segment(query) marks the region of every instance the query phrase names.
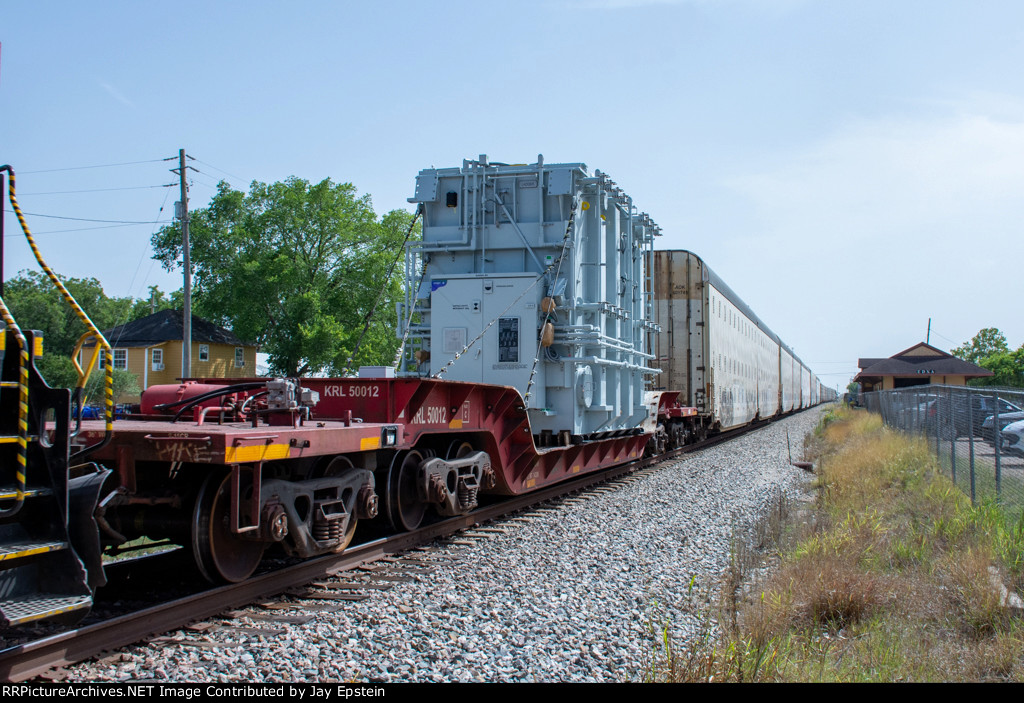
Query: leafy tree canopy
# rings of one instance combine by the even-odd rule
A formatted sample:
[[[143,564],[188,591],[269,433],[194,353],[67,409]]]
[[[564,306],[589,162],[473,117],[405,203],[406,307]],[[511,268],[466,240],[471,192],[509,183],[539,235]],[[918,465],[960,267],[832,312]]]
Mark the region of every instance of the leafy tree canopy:
[[[182,289],[174,291],[169,295],[163,292],[156,286],[149,286],[149,297],[134,300],[126,321],[133,321],[167,309],[182,310],[183,306],[184,295]]]
[[[21,329],[42,330],[44,337],[44,354],[35,363],[51,387],[73,387],[77,382],[77,374],[70,358],[76,342],[88,330],[46,275],[35,271],[23,271],[4,283],[4,300]],[[181,291],[166,295],[155,286],[150,286],[150,296],[146,299],[108,297],[97,278],[62,278],[62,282],[101,332],[169,307],[181,307]],[[136,378],[127,371],[114,369],[114,396],[139,394]],[[95,399],[103,397],[97,389],[103,385],[103,374],[93,371],[86,386],[86,396]]]
[[[970,341],[952,350],[952,354],[992,371],[994,375],[990,377],[971,380],[971,386],[1024,387],[1024,344],[1014,352],[1009,349],[1004,335],[996,328],[984,328]]]
[[[247,195],[221,182],[208,207],[190,213],[190,253],[193,270],[193,306],[196,314],[227,327],[244,340],[258,344],[269,357],[272,372],[288,376],[321,372],[342,373],[362,331],[365,319],[384,290],[370,327],[351,366],[391,364],[396,348],[394,310],[401,291],[401,267],[392,268],[414,216],[398,209],[377,220],[369,195],[359,196],[352,183],[337,184],[328,179],[316,184],[294,177],[272,184],[253,182]],[[169,271],[181,266],[182,251],[179,223],[161,229],[153,238],[154,255]]]
[[[72,388],[76,385],[78,376],[69,356],[46,354],[37,360],[36,366],[48,384],[55,388]],[[138,396],[141,391],[137,377],[126,369],[113,369],[113,397],[115,401],[124,396]],[[104,399],[105,376],[101,370],[94,370],[84,387],[83,404],[101,405]]]
[[[44,337],[44,351],[46,355],[70,356],[79,337],[88,330],[46,275],[36,271],[22,271],[15,277],[4,282],[4,300],[21,328],[42,330]],[[62,282],[101,331],[150,314],[151,300],[137,300],[130,297],[110,297],[106,295],[99,280],[92,278],[61,278]],[[182,297],[178,291],[169,298],[153,285],[149,292],[158,310],[169,307]]]
[[[977,380],[977,385],[1024,388],[1024,344],[1015,351],[997,352],[988,356],[981,360],[980,365],[993,372],[994,376]]]
[[[971,340],[956,348],[951,351],[953,355],[970,362],[980,365],[981,360],[993,354],[1009,351],[1005,337],[998,328],[984,328]]]

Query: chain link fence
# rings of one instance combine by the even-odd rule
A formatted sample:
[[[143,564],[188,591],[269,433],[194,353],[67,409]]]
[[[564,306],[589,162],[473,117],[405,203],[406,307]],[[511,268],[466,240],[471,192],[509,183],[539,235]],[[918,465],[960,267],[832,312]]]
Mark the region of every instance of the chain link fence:
[[[923,437],[937,458],[940,468],[974,501],[995,498],[1009,510],[1019,513],[1024,507],[1024,390],[963,387],[959,386],[927,385],[889,391],[863,393],[859,400],[869,411],[880,413],[888,426]]]

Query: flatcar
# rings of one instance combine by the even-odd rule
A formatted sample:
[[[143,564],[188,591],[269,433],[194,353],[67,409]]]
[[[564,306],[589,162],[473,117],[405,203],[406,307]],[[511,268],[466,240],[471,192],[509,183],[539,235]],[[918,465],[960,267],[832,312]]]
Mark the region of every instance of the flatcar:
[[[101,552],[141,537],[171,541],[191,551],[198,570],[212,582],[240,581],[252,575],[269,547],[300,558],[344,550],[360,523],[367,520],[396,531],[413,530],[432,515],[451,516],[473,511],[483,494],[517,495],[751,421],[805,407],[817,400],[816,378],[694,254],[654,251],[660,229],[608,175],[579,163],[500,164],[481,156],[455,168],[421,170],[412,199],[422,219],[422,239],[406,248],[406,296],[398,307],[399,354],[394,366],[365,368],[355,378],[197,379],[146,389],[138,412],[123,420],[96,422],[73,417],[70,391],[49,388],[36,369],[34,337],[6,315],[6,355],[0,368],[0,420],[8,434],[0,446],[9,488],[0,493],[0,618],[4,625],[83,615],[104,579]],[[682,292],[663,296],[663,278],[677,271],[690,279]],[[666,301],[688,312],[660,314]]]

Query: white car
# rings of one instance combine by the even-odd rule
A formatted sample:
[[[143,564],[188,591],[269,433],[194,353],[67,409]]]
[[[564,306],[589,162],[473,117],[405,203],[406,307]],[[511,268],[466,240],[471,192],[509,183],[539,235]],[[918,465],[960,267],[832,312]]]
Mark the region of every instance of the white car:
[[[1001,451],[1018,455],[1024,456],[1024,419],[1010,424],[1003,428],[1001,435]]]

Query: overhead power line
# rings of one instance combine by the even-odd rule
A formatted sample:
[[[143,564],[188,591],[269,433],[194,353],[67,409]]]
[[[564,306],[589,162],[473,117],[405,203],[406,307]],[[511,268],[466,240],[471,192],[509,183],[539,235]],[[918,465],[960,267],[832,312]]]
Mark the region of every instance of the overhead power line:
[[[241,182],[245,182],[245,179],[219,168],[207,162],[197,159],[195,159],[197,162],[202,164],[217,171],[237,180]]]
[[[170,184],[165,184],[145,186],[138,186],[109,188],[89,189],[39,192],[19,193],[19,197],[31,195],[33,196],[40,195],[67,194],[104,192],[134,190],[141,189],[151,189],[173,187],[177,187],[175,182]]]
[[[89,169],[102,168],[150,163],[158,163],[166,160],[164,159],[152,159],[148,160],[113,163],[71,167],[28,171],[23,171],[19,172],[21,175],[58,172]]]
[[[112,224],[108,225],[102,225],[93,227],[75,228],[56,230],[33,231],[34,236],[63,233],[89,231],[96,230],[137,226],[133,224]],[[24,236],[20,233],[15,234],[5,234],[3,239],[13,238],[18,239]]]
[[[103,223],[128,224],[169,224],[171,220],[159,221],[135,221],[115,220],[84,218],[49,215],[39,213],[25,212],[23,210],[23,214],[35,217],[40,217],[54,219]],[[5,207],[4,212],[14,212]]]

